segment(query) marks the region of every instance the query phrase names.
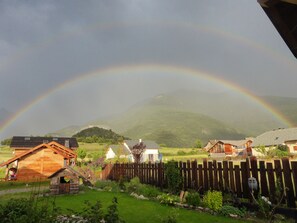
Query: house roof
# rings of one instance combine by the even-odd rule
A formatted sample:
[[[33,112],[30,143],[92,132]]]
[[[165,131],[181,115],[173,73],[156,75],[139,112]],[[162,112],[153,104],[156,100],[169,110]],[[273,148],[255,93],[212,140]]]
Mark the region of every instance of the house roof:
[[[297,59],[297,4],[297,0],[258,0],[258,2],[261,6],[275,27],[289,48]]]
[[[58,143],[67,147],[68,148],[77,148],[78,146],[78,144],[76,138],[64,137],[42,137],[22,136],[13,136],[12,141],[10,147],[17,148],[32,148],[44,143],[46,143],[54,141]]]
[[[142,140],[141,143],[142,141],[145,146],[146,146],[146,149],[160,149],[160,147],[156,142],[148,140]],[[140,141],[141,140],[125,140],[124,143],[126,143],[130,150],[137,144],[141,142]]]
[[[110,145],[109,148],[112,149],[115,154],[119,154],[117,153],[121,152],[120,156],[121,155],[129,155],[130,153],[130,152],[125,146],[121,145]],[[123,151],[120,151],[121,150]]]
[[[76,154],[70,149],[63,146],[55,142],[51,142],[47,144],[44,144],[44,143],[37,146],[16,156],[1,164],[0,163],[0,167],[7,165],[15,161],[23,158],[40,149],[47,148],[48,148],[59,154],[65,158],[68,159],[72,158],[76,158]]]
[[[260,135],[255,138],[252,144],[252,147],[263,146],[270,146],[279,145],[285,143],[286,141],[290,141],[297,140],[297,128],[288,128],[284,129],[275,129],[277,130],[268,131]]]
[[[65,167],[64,167],[58,170],[48,177],[49,178],[55,177],[56,176],[60,173],[64,171],[66,171],[72,173],[72,174],[77,176],[78,177],[85,179],[85,177],[80,173],[69,166]]]

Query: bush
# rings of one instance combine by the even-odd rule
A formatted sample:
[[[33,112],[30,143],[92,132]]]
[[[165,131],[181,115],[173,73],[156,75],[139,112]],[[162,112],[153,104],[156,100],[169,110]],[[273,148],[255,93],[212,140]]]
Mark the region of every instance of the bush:
[[[176,194],[181,190],[182,186],[183,179],[180,173],[180,171],[177,165],[177,162],[173,161],[169,161],[165,166],[165,176],[167,181],[168,189],[170,193]]]
[[[157,198],[160,202],[162,204],[169,205],[173,205],[179,201],[179,197],[175,195],[167,194],[161,194],[163,195],[159,195]]]
[[[182,151],[178,151],[177,154],[178,155],[182,156],[183,155],[187,155],[187,153],[186,152],[181,150]]]
[[[21,223],[33,222],[40,223],[50,223],[54,221],[59,213],[59,209],[55,207],[55,203],[47,199],[42,199],[35,196],[31,196],[30,198],[18,198],[9,200],[7,203],[0,205],[0,216],[1,222],[12,223],[18,222]]]
[[[94,186],[101,189],[106,191],[119,192],[120,190],[120,186],[117,182],[113,181],[99,181],[95,182]]]
[[[195,206],[199,206],[201,201],[200,198],[200,194],[197,192],[193,192],[195,193],[188,193],[185,199],[186,199],[186,203],[189,205]]]
[[[229,205],[225,205],[221,208],[220,213],[225,216],[230,216],[230,214],[237,215],[241,217],[245,216],[244,215],[244,212],[237,208],[233,206]]]
[[[203,202],[205,206],[217,212],[221,210],[223,201],[222,192],[218,191],[207,191],[203,198]]]
[[[132,193],[133,192],[138,194],[140,193],[140,189],[142,185],[140,182],[140,179],[137,177],[133,178],[129,181],[131,182],[124,183],[125,188],[128,193]]]
[[[155,187],[150,185],[141,185],[141,187],[139,189],[139,195],[143,195],[145,197],[151,198],[155,198],[159,195],[161,194],[161,193],[158,188]]]
[[[120,218],[118,213],[117,204],[118,204],[117,199],[115,196],[112,201],[112,205],[109,206],[107,212],[107,214],[105,216],[105,222],[108,223],[124,223],[126,222],[121,219]]]

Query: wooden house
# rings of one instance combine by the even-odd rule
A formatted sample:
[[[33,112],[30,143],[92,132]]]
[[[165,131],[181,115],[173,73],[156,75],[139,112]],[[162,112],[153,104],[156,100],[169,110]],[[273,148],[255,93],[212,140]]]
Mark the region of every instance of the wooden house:
[[[45,180],[51,175],[61,168],[71,164],[76,161],[76,153],[70,149],[56,142],[52,142],[48,143],[45,143],[38,145],[33,148],[15,156],[7,161],[1,164],[0,167],[6,166],[6,175],[5,179],[8,180],[12,179],[11,173],[13,175],[13,179],[20,181],[30,181]]]
[[[87,181],[80,173],[71,168],[72,167],[67,166],[60,169],[48,177],[50,180],[50,193],[54,195],[61,194],[71,194],[78,193],[79,191],[80,178],[84,180],[82,181]]]
[[[215,158],[235,157],[239,156],[242,157],[250,155],[248,154],[250,150],[252,142],[252,139],[248,138],[244,140],[211,140],[206,146],[205,150],[209,153],[210,157]]]
[[[62,137],[42,137],[22,136],[13,136],[10,146],[14,152],[15,157],[16,156],[33,148],[41,144],[46,144],[53,141],[56,142],[61,145],[72,150],[76,150],[78,148],[78,144],[76,138]]]

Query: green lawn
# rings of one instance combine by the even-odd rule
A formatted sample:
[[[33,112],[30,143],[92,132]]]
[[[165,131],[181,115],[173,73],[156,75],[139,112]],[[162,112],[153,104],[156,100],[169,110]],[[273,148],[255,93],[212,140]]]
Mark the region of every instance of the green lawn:
[[[56,196],[56,202],[57,206],[61,207],[64,212],[67,212],[68,208],[78,211],[82,210],[84,200],[87,200],[95,203],[95,201],[100,200],[104,209],[111,205],[112,198],[116,196],[118,199],[118,206],[120,217],[128,223],[142,223],[161,222],[161,220],[174,213],[177,214],[177,218],[178,222],[183,223],[208,222],[245,222],[241,220],[237,220],[220,216],[214,216],[204,213],[200,213],[196,211],[183,209],[162,205],[155,201],[139,200],[132,197],[125,193],[119,193],[91,191],[87,190],[84,194],[72,195]]]

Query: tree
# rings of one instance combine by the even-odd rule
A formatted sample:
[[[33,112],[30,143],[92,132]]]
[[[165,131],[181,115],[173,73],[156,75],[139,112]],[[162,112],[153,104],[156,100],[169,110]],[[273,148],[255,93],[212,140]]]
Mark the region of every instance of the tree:
[[[136,163],[140,163],[140,162],[142,158],[142,156],[145,150],[146,146],[143,142],[141,142],[133,146],[133,148],[131,150],[132,156],[133,154],[134,162]]]
[[[6,138],[8,139],[3,139],[5,140],[1,141],[1,145],[5,145],[10,146],[12,139],[13,138]]]
[[[194,147],[197,148],[202,148],[202,144],[201,139],[200,141],[199,139],[195,141],[195,143]]]
[[[81,158],[79,159],[84,160],[85,156],[86,158],[87,153],[85,149],[81,148],[77,149],[77,154],[78,158]]]

